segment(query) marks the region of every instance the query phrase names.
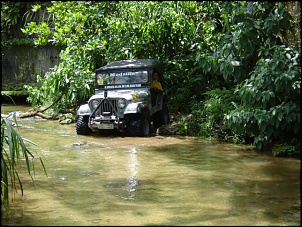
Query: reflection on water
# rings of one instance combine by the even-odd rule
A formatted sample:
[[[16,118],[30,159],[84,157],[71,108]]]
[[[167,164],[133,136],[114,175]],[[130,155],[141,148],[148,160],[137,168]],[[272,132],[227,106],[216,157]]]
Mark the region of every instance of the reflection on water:
[[[126,190],[129,192],[129,195],[127,199],[133,199],[135,195],[136,188],[139,184],[137,177],[138,167],[138,162],[136,153],[137,151],[135,147],[129,150],[128,167],[129,165],[129,176],[127,180],[128,182],[128,187],[130,187]]]
[[[11,208],[11,216],[2,218],[2,225],[30,225],[34,226],[51,225],[113,225],[117,226],[126,225],[230,225],[292,225],[297,226],[301,224],[300,181],[300,160],[288,158],[274,158],[268,154],[255,152],[252,146],[241,146],[188,137],[171,136],[151,136],[147,138],[131,138],[118,134],[94,134],[90,136],[80,136],[75,134],[75,124],[61,125],[57,122],[31,118],[20,120],[17,129],[22,136],[35,142],[39,147],[35,149],[41,152],[49,178],[46,177],[37,160],[35,160],[35,186],[25,172],[20,174],[23,180],[24,192],[24,201],[19,193]],[[4,114],[11,106],[1,110]],[[18,106],[19,111],[25,110]]]
[[[125,152],[129,154],[128,159],[126,165],[128,165],[128,170],[125,170],[128,172],[124,181],[115,182],[107,184],[106,187],[109,190],[113,191],[117,197],[119,197],[126,200],[133,200],[135,199],[135,195],[138,185],[139,187],[139,182],[137,178],[138,168],[138,162],[136,154],[137,151],[135,147],[134,147],[129,150]]]

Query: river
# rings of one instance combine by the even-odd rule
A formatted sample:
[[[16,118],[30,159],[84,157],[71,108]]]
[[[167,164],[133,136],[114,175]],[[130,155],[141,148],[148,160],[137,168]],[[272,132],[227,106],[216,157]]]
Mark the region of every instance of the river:
[[[228,144],[219,141],[182,136],[158,136],[154,134],[148,137],[127,137],[119,133],[93,134],[89,136],[76,135],[75,124],[61,125],[56,121],[33,118],[19,119],[16,129],[21,136],[36,143],[37,147],[29,146],[29,149],[40,153],[35,157],[42,157],[47,171],[48,178],[44,173],[39,161],[34,159],[35,172],[34,176],[35,184],[29,178],[23,165],[20,173],[24,189],[24,198],[19,190],[11,207],[9,215],[2,214],[1,225],[57,226],[128,226],[207,226],[211,225],[238,226],[273,226],[301,226],[300,172],[302,163],[299,159],[274,157],[268,152],[256,152],[253,146]],[[3,105],[1,107],[1,113],[6,114],[12,111],[28,111],[30,106]]]

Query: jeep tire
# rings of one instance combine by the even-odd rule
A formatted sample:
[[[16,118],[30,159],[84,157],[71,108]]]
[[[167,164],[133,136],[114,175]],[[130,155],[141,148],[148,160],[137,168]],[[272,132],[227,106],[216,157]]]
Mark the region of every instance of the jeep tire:
[[[143,115],[139,116],[136,116],[129,119],[128,130],[127,129],[128,136],[134,137],[136,136],[145,137],[149,135],[151,126],[150,125],[150,120],[147,116]]]
[[[90,128],[88,127],[88,123],[89,117],[87,116],[79,116],[77,120],[76,129],[77,134],[80,135],[88,135],[90,132]]]
[[[166,103],[164,101],[163,105],[162,110],[157,112],[157,113],[154,114],[153,120],[153,124],[155,128],[158,128],[162,126],[163,125],[168,124],[170,120],[169,117],[169,113],[168,108]]]

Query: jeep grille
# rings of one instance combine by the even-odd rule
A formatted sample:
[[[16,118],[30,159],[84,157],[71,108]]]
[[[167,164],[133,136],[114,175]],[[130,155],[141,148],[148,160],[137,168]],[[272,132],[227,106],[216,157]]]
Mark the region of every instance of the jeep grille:
[[[103,102],[102,103],[97,110],[96,109],[95,116],[105,115],[103,114],[108,115],[110,112],[110,115],[114,114],[114,110],[117,111],[117,99],[109,99],[109,98],[102,101],[103,99],[98,100],[99,102]],[[93,106],[92,108],[91,103],[90,101],[90,106],[93,110]],[[111,106],[110,104],[111,102]]]

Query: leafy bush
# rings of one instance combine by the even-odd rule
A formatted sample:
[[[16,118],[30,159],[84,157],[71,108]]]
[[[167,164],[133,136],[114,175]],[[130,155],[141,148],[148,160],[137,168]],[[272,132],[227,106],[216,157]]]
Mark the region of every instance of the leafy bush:
[[[217,138],[226,141],[236,143],[244,143],[245,141],[240,134],[236,134],[229,129],[224,123],[224,116],[236,107],[233,105],[239,100],[239,96],[234,96],[233,91],[225,89],[215,89],[204,93],[207,98],[203,101],[198,102],[193,104],[192,109],[192,114],[190,118],[184,118],[180,119],[178,123],[182,126],[178,133],[179,134],[196,136],[208,138],[209,137]]]
[[[283,144],[277,144],[272,147],[272,152],[273,156],[278,157],[300,157],[300,142],[296,142],[296,140],[294,144],[289,143]]]
[[[299,61],[300,54],[288,47],[276,45],[270,48],[261,48],[259,52],[260,58],[251,74],[250,78],[245,80],[243,83],[238,85],[235,93],[241,97],[242,104],[240,108],[235,109],[228,114],[225,119],[229,125],[229,127],[237,133],[246,135],[254,138],[254,145],[259,149],[267,145],[272,142],[285,140],[289,137],[296,137],[300,138],[300,98],[301,70]]]

